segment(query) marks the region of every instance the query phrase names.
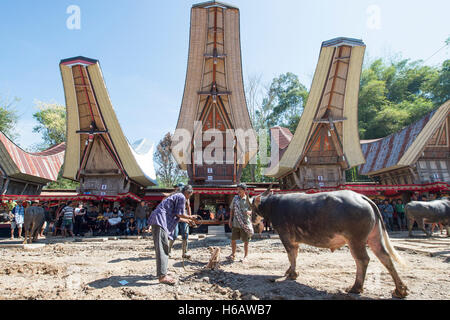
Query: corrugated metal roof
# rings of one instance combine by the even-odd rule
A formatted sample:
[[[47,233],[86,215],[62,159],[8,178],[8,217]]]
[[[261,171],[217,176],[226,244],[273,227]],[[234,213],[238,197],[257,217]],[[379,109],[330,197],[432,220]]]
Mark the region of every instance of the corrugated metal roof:
[[[280,150],[283,150],[287,148],[291,141],[293,137],[293,135],[288,128],[280,127],[281,126],[277,126],[270,129],[272,138],[273,137],[277,137],[278,139],[278,145]]]
[[[3,146],[7,154],[3,155],[1,159],[6,157],[13,161],[18,170],[17,174],[23,174],[51,181],[56,181],[61,167],[64,161],[65,143],[60,144],[42,152],[38,153],[29,153],[23,150],[12,142],[10,139],[0,132],[0,142]]]
[[[430,119],[432,118],[436,111],[433,111],[420,120],[396,133],[381,139],[378,139],[368,143],[361,142],[362,151],[367,162],[359,167],[360,174],[366,175],[370,173],[389,168],[397,165],[399,161],[408,149],[411,146]]]

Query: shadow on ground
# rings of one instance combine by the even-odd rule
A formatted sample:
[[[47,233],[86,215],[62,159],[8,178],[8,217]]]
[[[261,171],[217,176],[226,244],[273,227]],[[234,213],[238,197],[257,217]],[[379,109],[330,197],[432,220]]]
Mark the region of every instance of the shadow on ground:
[[[126,287],[145,287],[158,284],[149,282],[157,277],[147,275],[145,276],[136,276],[130,275],[132,276],[112,276],[107,278],[96,280],[87,284],[89,286],[96,289],[101,289],[109,287],[115,288]],[[124,284],[118,283],[122,281],[126,281],[128,283]]]
[[[252,296],[262,300],[298,300],[302,299],[319,300],[325,299],[330,300],[372,300],[369,298],[353,294],[348,294],[344,292],[332,293],[314,288],[304,284],[298,281],[288,280],[284,278],[268,275],[256,275],[242,274],[220,270],[210,270],[202,269],[186,277],[179,278],[181,282],[189,282],[199,278],[200,282],[205,276],[209,278],[209,283],[215,285],[235,291],[239,291],[242,299],[248,299]]]
[[[118,263],[126,261],[137,262],[153,260],[155,260],[155,257],[153,256],[148,256],[146,257],[135,257],[125,258],[115,259],[108,262],[109,263]]]

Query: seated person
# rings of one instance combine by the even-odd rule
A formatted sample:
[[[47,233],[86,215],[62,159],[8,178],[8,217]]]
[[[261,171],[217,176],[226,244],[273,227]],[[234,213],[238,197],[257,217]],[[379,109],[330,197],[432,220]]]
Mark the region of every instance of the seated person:
[[[225,221],[227,220],[226,217],[227,212],[223,205],[219,205],[219,206],[218,210],[217,208],[216,219],[220,221]]]
[[[130,218],[130,219],[126,224],[126,234],[129,235],[136,235],[137,233],[137,226],[135,221],[134,218]]]
[[[107,224],[107,220],[103,215],[99,214],[97,217],[96,221],[95,230],[96,231],[100,233],[106,233]]]
[[[210,211],[204,208],[204,205],[201,205],[198,210],[197,213],[201,218],[203,220],[210,220]],[[199,233],[207,233],[208,229],[208,226],[206,225],[201,225],[195,230]]]
[[[96,226],[97,218],[98,216],[98,212],[96,211],[88,211],[86,215],[86,222],[89,230],[92,234]]]
[[[127,221],[131,219],[131,218],[135,218],[134,213],[129,207],[128,210],[127,208],[125,212],[124,219]]]
[[[112,218],[113,214],[113,212],[109,209],[111,208],[107,207],[103,214],[103,218],[104,217],[107,219]]]

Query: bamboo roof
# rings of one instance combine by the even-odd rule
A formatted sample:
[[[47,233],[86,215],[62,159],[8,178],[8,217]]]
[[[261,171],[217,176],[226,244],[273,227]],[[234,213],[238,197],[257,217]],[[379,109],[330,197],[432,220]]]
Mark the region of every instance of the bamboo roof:
[[[194,5],[191,10],[190,35],[187,71],[183,98],[176,129],[185,129],[192,137],[194,133],[194,121],[204,121],[208,111],[213,107],[220,110],[221,116],[226,125],[226,129],[243,130],[251,130],[250,141],[256,141],[256,136],[253,130],[246,102],[243,82],[240,35],[240,14],[238,8],[215,1],[210,1]],[[186,163],[190,163],[190,149],[182,154],[174,154],[177,161],[182,168],[186,170]],[[256,146],[254,146],[254,153],[245,155],[245,164],[256,154]],[[238,152],[246,149],[238,143]],[[218,32],[210,32],[213,27]]]
[[[8,177],[16,178],[22,180],[45,184],[51,181],[56,181],[63,162],[65,150],[65,143],[59,144],[39,153],[28,153],[12,142],[7,136],[0,132],[0,167]]]
[[[69,179],[78,180],[80,170],[86,165],[87,157],[93,147],[90,139],[98,135],[101,142],[110,155],[112,160],[124,175],[141,186],[151,186],[156,184],[156,178],[152,158],[135,152],[124,135],[109,97],[99,62],[96,60],[83,57],[76,57],[60,61],[60,66],[66,99],[67,121],[67,149],[65,160],[63,176]]]
[[[327,123],[336,136],[336,140],[344,157],[347,167],[353,167],[364,163],[364,158],[360,148],[358,128],[358,103],[359,85],[365,48],[365,44],[360,40],[340,37],[322,43],[319,59],[311,87],[308,100],[291,143],[278,164],[268,169],[264,175],[280,178],[295,170],[304,157],[316,130],[322,123]]]
[[[449,145],[448,128],[449,123],[450,99],[437,109],[431,112],[418,121],[404,128],[400,131],[384,138],[364,143],[362,140],[362,150],[367,162],[359,167],[360,174],[367,175],[373,175],[403,167],[409,166],[417,161],[427,144],[429,140],[436,136],[436,140],[440,140],[439,133],[445,139],[447,146]]]

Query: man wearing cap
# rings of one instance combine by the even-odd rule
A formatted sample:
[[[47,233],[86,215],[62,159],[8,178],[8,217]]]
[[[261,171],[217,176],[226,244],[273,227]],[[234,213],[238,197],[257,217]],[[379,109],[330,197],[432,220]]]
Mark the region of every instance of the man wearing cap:
[[[14,233],[16,226],[18,229],[18,236],[21,240],[22,236],[22,228],[24,223],[24,219],[25,209],[22,204],[23,204],[23,200],[17,200],[17,205],[13,208],[11,212],[13,216],[13,220],[11,222],[11,239],[14,239]]]
[[[194,224],[192,217],[185,214],[186,201],[188,200],[193,193],[193,189],[190,185],[186,185],[181,190],[181,192],[173,194],[163,200],[152,213],[149,218],[149,224],[151,225],[156,255],[157,276],[160,283],[174,285],[176,281],[168,275],[169,241],[174,239],[175,229],[179,221]]]
[[[242,183],[237,186],[238,195],[235,196],[230,206],[231,210],[230,215],[229,225],[232,230],[232,236],[231,240],[232,246],[232,254],[228,258],[234,262],[236,250],[236,241],[240,240],[244,242],[244,258],[240,261],[245,262],[248,255],[248,245],[251,238],[254,233],[252,224],[251,219],[251,209],[248,203],[249,201],[247,193],[247,186]]]

